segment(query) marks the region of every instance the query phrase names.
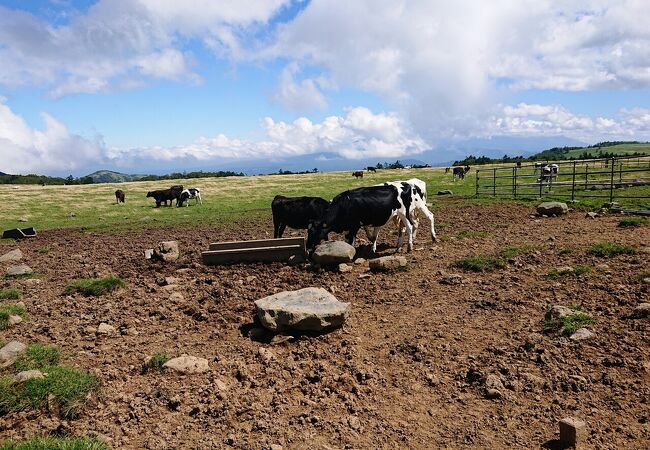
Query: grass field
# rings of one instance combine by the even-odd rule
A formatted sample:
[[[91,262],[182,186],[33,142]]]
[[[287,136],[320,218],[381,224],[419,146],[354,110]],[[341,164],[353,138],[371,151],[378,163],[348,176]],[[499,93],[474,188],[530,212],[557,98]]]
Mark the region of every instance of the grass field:
[[[434,209],[441,200],[436,194],[439,190],[450,189],[457,196],[474,197],[476,176],[474,167],[464,180],[452,181],[451,173],[446,174],[443,167],[405,170],[380,170],[376,173],[365,173],[363,179],[354,179],[349,172],[309,174],[169,180],[165,181],[61,186],[15,185],[0,185],[0,200],[4,206],[0,220],[0,230],[31,226],[39,230],[67,228],[80,228],[90,231],[119,231],[163,226],[200,225],[211,225],[227,223],[240,219],[269,216],[271,199],[278,194],[289,196],[318,196],[328,199],[347,189],[363,186],[368,186],[386,181],[403,180],[416,177],[427,182],[429,199]],[[182,184],[186,187],[199,187],[202,191],[203,205],[184,207],[156,207],[152,198],[146,198],[147,191],[167,188],[174,184]],[[641,207],[648,204],[650,186],[634,189],[646,198],[622,206]],[[580,200],[576,207],[598,208],[605,202],[602,198]],[[117,205],[113,194],[118,187],[126,192],[126,203]],[[519,201],[537,201],[537,188],[531,188],[528,197]],[[490,202],[497,201],[483,194],[476,202]],[[482,171],[492,166],[479,166]],[[511,192],[506,185],[503,192]],[[552,197],[552,192],[544,194]]]
[[[627,155],[631,155],[637,152],[640,153],[650,154],[650,144],[644,143],[635,144],[629,143],[631,144],[621,144],[612,146],[596,148],[583,148],[571,150],[567,152],[566,156],[568,159],[577,158],[583,153],[586,152],[591,153],[595,158],[600,157],[604,153],[613,153],[620,156]]]

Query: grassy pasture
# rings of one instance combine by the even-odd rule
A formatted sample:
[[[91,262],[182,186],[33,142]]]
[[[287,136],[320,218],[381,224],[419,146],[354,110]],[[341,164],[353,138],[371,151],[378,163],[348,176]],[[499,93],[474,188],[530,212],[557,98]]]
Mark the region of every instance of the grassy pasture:
[[[352,177],[350,172],[292,175],[189,179],[148,182],[133,182],[114,184],[72,185],[67,186],[7,185],[0,186],[0,201],[3,205],[3,212],[0,218],[0,230],[20,227],[33,226],[38,230],[69,228],[83,228],[90,231],[115,231],[174,225],[199,224],[207,225],[225,223],[238,219],[270,215],[270,204],[274,196],[278,194],[289,196],[319,196],[328,199],[347,189],[390,181],[417,177],[427,182],[429,199],[435,203],[437,190],[449,189],[458,195],[473,195],[475,188],[473,171],[463,180],[452,181],[452,174],[444,174],[444,168],[429,168],[408,170],[380,170],[376,173],[364,173],[364,178],[358,180]],[[155,202],[145,194],[150,190],[167,188],[174,184],[182,184],[186,187],[200,187],[204,203],[195,207],[193,199],[190,206],[181,208],[167,207],[154,208]],[[126,204],[115,204],[114,191],[119,188],[126,192]],[[77,217],[65,217],[69,213],[74,213]],[[28,221],[21,222],[21,217]]]

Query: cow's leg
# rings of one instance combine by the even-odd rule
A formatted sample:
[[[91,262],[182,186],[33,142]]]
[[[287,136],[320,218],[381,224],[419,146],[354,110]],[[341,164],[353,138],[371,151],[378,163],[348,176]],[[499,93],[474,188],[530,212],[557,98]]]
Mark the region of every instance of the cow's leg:
[[[406,230],[408,241],[407,251],[410,252],[413,250],[413,226],[410,218],[405,215],[406,214],[401,213],[397,213],[399,217],[403,223]]]
[[[356,227],[348,231],[346,235],[346,239],[349,244],[353,246],[354,246],[355,240],[356,240],[356,236],[360,227]]]
[[[278,238],[282,238],[282,236],[286,228],[286,224],[282,223],[280,223],[278,231]]]
[[[432,241],[436,241],[437,239],[435,231],[434,222],[434,217],[432,213],[425,205],[419,207],[419,209],[429,220],[431,224],[431,233]],[[416,228],[416,233],[417,231],[417,226]],[[415,241],[415,237],[414,235],[414,239]]]

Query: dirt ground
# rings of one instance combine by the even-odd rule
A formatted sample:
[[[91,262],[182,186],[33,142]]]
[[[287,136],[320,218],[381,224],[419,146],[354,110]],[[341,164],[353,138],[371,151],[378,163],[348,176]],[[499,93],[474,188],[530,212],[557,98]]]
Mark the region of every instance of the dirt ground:
[[[557,218],[536,218],[531,208],[517,205],[472,206],[451,204],[435,210],[441,241],[433,245],[424,230],[420,232],[406,272],[366,275],[366,265],[356,265],[350,273],[279,264],[206,267],[200,264],[200,253],[211,241],[272,237],[271,220],[231,224],[224,228],[159,229],[115,235],[66,230],[43,232],[35,239],[19,243],[26,263],[41,274],[40,280],[0,281],[1,287],[20,286],[30,321],[0,332],[0,340],[55,345],[63,351],[64,362],[98,374],[102,389],[90,398],[78,419],[65,421],[46,411],[25,411],[0,417],[0,438],[22,438],[45,432],[101,436],[114,448],[216,448],[267,449],[279,444],[283,449],[430,448],[558,448],[558,420],[571,415],[586,421],[589,432],[586,449],[650,449],[650,319],[631,319],[633,307],[650,299],[650,287],[637,277],[650,269],[650,228],[618,228],[619,216],[588,218],[578,210]],[[247,335],[254,325],[254,300],[273,293],[311,286],[324,287],[353,307],[344,328],[319,336],[268,336],[256,342]],[[542,333],[542,318],[551,305],[578,305],[595,318],[593,339],[576,343],[565,336]],[[505,269],[475,274],[452,268],[451,263],[466,255],[494,253],[505,246],[536,245],[537,251],[511,259]],[[167,372],[141,373],[146,356],[162,351],[173,357],[186,354],[208,358],[210,372],[185,376]],[[65,285],[74,278],[113,275],[123,277],[127,286],[99,298],[64,295]],[[183,252],[178,263],[149,262],[142,252],[162,240],[178,239]],[[604,240],[631,245],[638,254],[605,259],[585,254],[590,244]],[[579,277],[550,278],[547,273],[555,267],[580,264],[594,266],[593,271]],[[486,399],[483,381],[488,374],[495,374],[505,386],[502,399]],[[114,325],[120,332],[99,338],[94,331],[102,321]],[[391,254],[395,237],[383,232],[381,254]],[[483,236],[462,238],[465,231],[485,231]],[[160,286],[163,277],[176,277],[171,286]],[[0,254],[17,245],[2,244]]]

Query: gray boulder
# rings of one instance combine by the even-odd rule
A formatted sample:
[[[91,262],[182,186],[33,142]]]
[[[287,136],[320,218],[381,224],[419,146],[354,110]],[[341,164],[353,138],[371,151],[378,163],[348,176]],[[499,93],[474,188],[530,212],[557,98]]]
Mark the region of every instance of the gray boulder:
[[[315,263],[323,265],[334,265],[336,264],[352,262],[356,251],[353,246],[343,241],[327,241],[319,245],[318,245],[313,253],[312,258]]]
[[[575,313],[575,311],[568,307],[559,305],[555,305],[546,313],[545,318],[547,320],[556,320]]]
[[[0,257],[0,262],[18,261],[18,260],[22,259],[23,255],[23,254],[20,249],[15,249],[11,251],[6,253],[1,256]]]
[[[179,258],[180,254],[179,246],[177,241],[164,241],[160,242],[153,252],[152,258],[168,262],[177,260]]]
[[[27,350],[27,346],[21,342],[15,341],[11,341],[0,349],[0,368],[6,367],[10,365],[15,361],[18,356]]]
[[[586,328],[580,328],[574,332],[570,337],[570,339],[576,341],[580,341],[589,339],[594,338],[595,334]]]
[[[337,328],[343,325],[350,308],[350,303],[340,302],[326,290],[321,288],[310,287],[294,291],[281,292],[255,301],[258,318],[263,326],[272,331],[294,330],[305,331],[321,331],[325,329]]]
[[[20,264],[20,265],[10,267],[5,273],[9,276],[15,276],[28,275],[34,272],[33,271],[29,266],[28,266],[24,264]]]
[[[407,259],[403,256],[385,256],[375,259],[369,260],[369,267],[371,271],[384,271],[386,272],[391,271],[398,270],[407,266]]]
[[[557,216],[568,213],[568,207],[566,203],[560,202],[544,202],[537,206],[537,213],[540,215],[553,216]]]

